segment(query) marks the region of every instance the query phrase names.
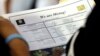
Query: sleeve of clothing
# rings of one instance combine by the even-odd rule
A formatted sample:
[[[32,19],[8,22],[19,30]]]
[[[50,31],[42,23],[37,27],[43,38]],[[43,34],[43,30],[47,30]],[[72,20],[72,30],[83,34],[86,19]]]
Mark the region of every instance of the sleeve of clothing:
[[[11,4],[10,13],[15,12],[26,10],[30,9],[33,1],[35,0],[11,0]]]
[[[99,38],[97,37],[100,37],[99,31],[100,27],[99,29],[100,24],[99,26],[100,22],[99,21],[100,15],[99,17],[100,8],[98,8],[98,4],[97,0],[95,1],[97,2],[95,7],[92,12],[89,16],[87,21],[86,26],[85,28],[81,28],[80,31],[79,35],[78,35],[76,40],[74,44],[74,56],[91,56],[89,55],[98,56],[99,55],[98,51],[100,50],[98,50],[99,46],[98,48],[99,44],[99,40],[98,42]]]
[[[59,3],[59,0],[37,0],[36,7],[37,8],[43,8],[43,7],[55,5]]]

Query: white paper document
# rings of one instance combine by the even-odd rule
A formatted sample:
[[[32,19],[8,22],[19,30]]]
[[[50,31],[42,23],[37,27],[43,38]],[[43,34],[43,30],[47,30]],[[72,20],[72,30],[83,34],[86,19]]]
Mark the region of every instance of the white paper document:
[[[32,50],[36,50],[48,48],[62,45],[67,44],[67,43],[70,39],[74,32],[78,30],[81,26],[83,26],[88,15],[92,9],[92,7],[88,1],[89,0],[73,0],[72,2],[64,4],[61,4],[45,8],[31,10],[15,13],[4,15],[2,16],[9,19],[14,25],[19,32],[28,43],[30,48],[30,52]]]

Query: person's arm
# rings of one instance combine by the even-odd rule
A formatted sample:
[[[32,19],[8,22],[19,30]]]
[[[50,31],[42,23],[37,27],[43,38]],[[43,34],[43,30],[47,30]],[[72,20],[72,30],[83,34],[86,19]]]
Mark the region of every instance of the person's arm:
[[[8,44],[11,50],[12,56],[30,56],[29,51],[28,45],[27,45],[25,41],[17,38],[12,40],[8,43]],[[4,38],[5,39],[10,35],[16,33],[18,34],[17,30],[15,28],[11,23],[12,22],[7,21],[9,20],[3,19],[1,16],[0,19],[0,33]]]

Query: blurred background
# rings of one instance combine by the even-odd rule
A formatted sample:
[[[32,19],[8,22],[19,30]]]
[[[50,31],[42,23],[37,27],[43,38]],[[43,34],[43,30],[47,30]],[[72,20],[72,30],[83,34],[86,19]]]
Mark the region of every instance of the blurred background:
[[[0,16],[2,14],[16,12],[26,10],[38,8],[41,8],[54,5],[58,4],[60,0],[0,0]]]

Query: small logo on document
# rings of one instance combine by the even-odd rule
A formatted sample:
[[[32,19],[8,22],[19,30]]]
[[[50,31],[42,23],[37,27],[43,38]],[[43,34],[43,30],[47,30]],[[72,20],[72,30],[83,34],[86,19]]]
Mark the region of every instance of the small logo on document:
[[[21,25],[25,24],[25,23],[24,19],[18,19],[20,20],[16,20],[17,25]]]
[[[80,5],[78,6],[77,7],[78,11],[81,11],[85,9],[85,6],[84,5]]]

